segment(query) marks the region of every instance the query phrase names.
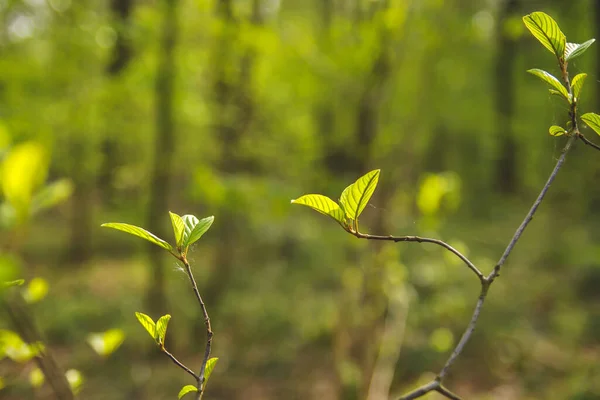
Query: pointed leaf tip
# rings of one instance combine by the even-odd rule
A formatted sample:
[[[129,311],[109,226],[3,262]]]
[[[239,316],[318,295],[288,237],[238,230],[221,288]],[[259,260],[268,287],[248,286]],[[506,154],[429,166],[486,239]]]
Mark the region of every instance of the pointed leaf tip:
[[[163,316],[159,318],[159,319],[156,323],[156,338],[160,344],[164,344],[165,341],[168,324],[171,318],[171,315],[167,314]]]
[[[558,79],[548,72],[540,69],[530,69],[526,71],[531,74],[536,76],[542,80],[547,83],[560,93],[568,102],[569,96],[567,89],[562,85]]]
[[[583,115],[582,114],[581,118],[588,126],[598,134],[600,135],[600,115],[593,113],[587,113]]]
[[[293,205],[294,204],[304,205],[309,207],[317,211],[334,219],[343,226],[345,218],[344,213],[340,206],[331,199],[325,196],[318,194],[307,194],[291,201]]]
[[[135,315],[139,322],[146,330],[155,341],[157,341],[156,329],[156,325],[155,323],[150,316],[140,312],[135,312]]]
[[[567,43],[565,50],[565,60],[569,61],[583,54],[595,41],[595,39],[591,39],[581,44],[571,43]]]
[[[157,245],[165,249],[170,251],[172,250],[172,246],[164,240],[159,238],[150,232],[140,227],[128,224],[122,223],[105,223],[100,226],[114,229],[128,233],[132,235],[137,236]]]
[[[342,193],[340,198],[340,202],[348,217],[353,220],[358,220],[358,218],[368,203],[377,186],[380,174],[380,169],[371,171],[361,177],[354,183],[347,187]]]

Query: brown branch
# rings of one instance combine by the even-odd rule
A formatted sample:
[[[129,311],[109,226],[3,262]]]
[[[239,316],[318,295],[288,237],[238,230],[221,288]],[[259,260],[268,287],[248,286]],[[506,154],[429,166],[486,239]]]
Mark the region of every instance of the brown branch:
[[[166,355],[179,367],[185,371],[192,376],[193,376],[196,381],[199,382],[199,377],[190,369],[178,360],[177,359],[177,358],[164,348],[164,344],[162,347],[161,345],[161,351]]]
[[[440,385],[439,387],[435,389],[438,392],[448,398],[454,400],[461,400],[463,399],[459,396],[453,393],[449,390],[444,387],[445,386]]]
[[[597,150],[600,150],[600,146],[592,142],[586,138],[583,134],[579,133],[578,137],[587,145]]]
[[[397,400],[412,400],[421,397],[430,392],[438,389],[442,385],[438,380],[434,380],[402,396]]]
[[[398,242],[407,242],[430,243],[443,247],[454,254],[464,262],[477,276],[482,282],[485,278],[483,274],[479,270],[470,260],[453,247],[443,241],[437,239],[427,238],[416,236],[386,236],[365,234],[355,231],[350,231],[350,233],[359,238],[371,240],[378,240]]]
[[[205,351],[203,361],[197,379],[198,385],[197,400],[201,398],[204,390],[205,372],[206,366],[210,356],[211,350],[213,333],[212,330],[209,316],[205,305],[200,294],[189,263],[183,254],[179,259],[184,265],[186,273],[191,283],[195,295],[198,301],[203,314],[207,335]]]

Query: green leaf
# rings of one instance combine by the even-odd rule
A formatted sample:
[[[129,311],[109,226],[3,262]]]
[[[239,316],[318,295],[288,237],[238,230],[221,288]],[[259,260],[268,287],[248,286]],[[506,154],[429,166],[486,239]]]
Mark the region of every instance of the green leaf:
[[[142,228],[133,225],[122,223],[105,223],[100,226],[111,228],[118,230],[140,237],[153,243],[167,250],[171,251],[172,247],[170,244],[151,233]]]
[[[214,370],[214,369],[218,360],[218,358],[217,357],[213,357],[208,360],[205,369],[204,378],[205,385]]]
[[[92,333],[87,336],[87,341],[90,346],[100,355],[105,357],[109,355],[115,351],[123,342],[125,338],[125,333],[120,329],[111,329],[104,332],[96,333]]]
[[[600,115],[593,113],[587,113],[583,115],[582,114],[581,118],[588,126],[598,134],[600,135]]]
[[[20,286],[24,284],[26,280],[22,279],[18,279],[16,280],[5,282],[3,282],[4,287]]]
[[[557,56],[557,58],[562,59],[565,55],[566,38],[556,22],[548,15],[542,12],[534,12],[534,13],[524,16],[523,19],[525,25],[536,39],[551,52]]]
[[[595,39],[591,39],[581,44],[571,43],[567,43],[565,49],[565,60],[569,61],[583,54],[595,41]]]
[[[147,331],[152,337],[155,341],[156,339],[156,325],[152,319],[152,318],[147,315],[143,313],[138,312],[134,312],[136,317],[140,323]]]
[[[63,202],[70,197],[74,189],[72,182],[68,179],[61,179],[45,186],[37,193],[33,197],[31,205],[31,211],[34,213],[50,208]]]
[[[558,79],[549,73],[540,69],[531,69],[526,71],[538,77],[550,85],[560,93],[565,99],[569,100],[569,95],[567,89],[562,85]]]
[[[580,73],[575,76],[572,80],[571,85],[573,96],[577,99],[578,99],[585,80],[587,76],[588,75],[584,73]]]
[[[379,169],[368,172],[354,183],[347,187],[342,193],[340,200],[347,216],[353,220],[358,220],[358,218],[368,203],[377,185],[380,173]]]
[[[198,220],[198,218],[192,215],[184,215],[183,219],[185,226],[184,239],[183,243],[183,247],[187,249],[191,245],[201,238],[208,230],[211,226],[214,221],[214,216],[211,216]]]
[[[32,369],[29,375],[29,383],[35,388],[41,387],[45,380],[45,377],[42,371],[38,367],[34,367],[36,368]]]
[[[329,216],[334,219],[343,226],[345,221],[345,213],[339,205],[329,198],[325,196],[318,194],[309,194],[300,197],[300,198],[291,201],[291,203],[296,204],[304,205],[309,207],[325,215]]]
[[[554,125],[550,127],[549,130],[550,135],[555,136],[561,136],[566,133],[566,130],[560,126]]]
[[[83,376],[80,371],[79,371],[75,369],[70,369],[65,372],[65,376],[70,387],[74,394],[77,394],[81,388],[83,384]]]
[[[42,278],[36,277],[31,280],[23,292],[23,297],[26,302],[31,304],[37,302],[41,300],[45,297],[48,292],[49,288],[48,282]]]
[[[160,344],[164,344],[167,330],[168,324],[171,318],[171,315],[167,314],[161,317],[160,317],[156,324],[156,338]]]
[[[178,399],[180,399],[187,394],[191,392],[195,392],[198,390],[195,386],[191,385],[185,385],[180,391],[178,395]]]
[[[181,217],[177,214],[170,212],[169,213],[172,224],[174,235],[176,240],[176,244],[178,248],[181,248],[182,246],[183,241],[184,237],[184,223]]]

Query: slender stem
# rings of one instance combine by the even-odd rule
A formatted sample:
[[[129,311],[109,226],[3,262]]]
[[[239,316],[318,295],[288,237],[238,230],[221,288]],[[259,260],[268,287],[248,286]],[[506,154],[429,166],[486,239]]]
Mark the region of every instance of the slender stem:
[[[490,283],[498,276],[501,268],[512,251],[529,223],[530,223],[537,209],[543,200],[548,191],[549,188],[556,177],[565,160],[567,154],[577,137],[575,134],[568,141],[563,151],[546,183],[523,221],[516,231],[494,269],[486,279],[490,281]]]
[[[423,396],[428,393],[439,388],[441,384],[438,380],[434,380],[402,396],[397,400],[411,400],[416,399]]]
[[[454,400],[461,400],[463,399],[459,396],[453,393],[449,390],[445,388],[446,387],[440,385],[439,387],[435,389],[438,392],[448,398]]]
[[[600,150],[600,146],[592,142],[586,138],[583,134],[579,134],[579,138],[587,145],[597,150]]]
[[[398,242],[408,242],[431,243],[443,247],[457,256],[473,271],[482,282],[485,278],[483,274],[479,270],[469,259],[453,247],[441,240],[416,236],[386,236],[365,234],[353,231],[351,232],[355,237],[371,240],[378,240]]]
[[[462,351],[469,340],[474,331],[489,288],[489,283],[486,282],[482,284],[482,288],[475,308],[472,317],[468,326],[456,347],[440,372],[437,378],[441,381],[444,379],[449,369],[455,361]]]
[[[190,369],[178,360],[168,351],[163,347],[162,346],[161,350],[164,354],[168,356],[176,365],[185,371],[192,376],[193,376],[196,381],[199,381],[199,377]]]
[[[198,301],[203,314],[207,335],[205,351],[203,360],[198,377],[198,386],[197,399],[201,399],[204,388],[204,378],[206,366],[210,356],[213,334],[209,316],[205,305],[200,294],[189,263],[184,255],[181,255],[180,260],[184,265],[186,272],[191,283],[193,290]]]

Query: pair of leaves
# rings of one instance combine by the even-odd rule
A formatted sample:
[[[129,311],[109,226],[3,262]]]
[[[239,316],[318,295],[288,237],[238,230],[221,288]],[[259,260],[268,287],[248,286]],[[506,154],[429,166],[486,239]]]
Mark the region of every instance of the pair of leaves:
[[[196,217],[192,215],[185,215],[182,217],[174,213],[170,213],[171,220],[176,240],[177,249],[179,253],[185,255],[189,246],[198,240],[208,231],[214,220],[214,215],[200,220]],[[105,223],[100,226],[115,229],[140,237],[173,253],[173,248],[169,243],[144,229],[133,225],[122,223]]]
[[[200,220],[196,217],[192,215],[185,215],[182,217],[174,213],[169,212],[178,250],[185,254],[190,245],[194,243],[202,237],[208,230],[214,221],[214,216],[207,217]]]
[[[569,61],[581,55],[594,43],[595,39],[591,39],[581,44],[566,42],[566,37],[554,19],[542,12],[535,12],[523,17],[524,24],[538,41],[561,61]]]
[[[171,318],[170,314],[167,314],[159,318],[159,320],[155,323],[151,317],[143,313],[137,312],[135,314],[137,319],[159,346],[163,347],[166,335],[168,324]]]
[[[209,379],[216,365],[219,358],[215,357],[209,359],[205,367],[203,390],[204,390]],[[192,385],[185,385],[180,391],[178,395],[178,399],[180,399],[187,394],[193,392],[197,392],[198,388]]]
[[[327,197],[319,194],[307,194],[290,202],[307,206],[325,215],[329,216],[335,220],[347,230],[350,226],[349,222],[357,222],[360,215],[368,203],[377,185],[380,173],[379,169],[369,172],[347,187],[342,193],[340,197],[339,204]]]

